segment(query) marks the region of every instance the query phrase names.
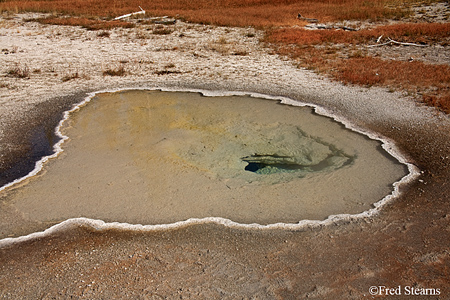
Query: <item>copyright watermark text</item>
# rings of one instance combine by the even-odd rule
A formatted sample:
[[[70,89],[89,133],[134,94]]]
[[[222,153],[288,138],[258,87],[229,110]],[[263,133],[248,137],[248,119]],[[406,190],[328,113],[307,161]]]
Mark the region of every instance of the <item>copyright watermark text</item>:
[[[369,293],[372,295],[385,295],[390,296],[388,295],[395,296],[399,295],[418,296],[432,296],[441,295],[441,290],[438,288],[417,288],[409,286],[399,286],[395,287],[379,286],[371,286],[369,289]]]

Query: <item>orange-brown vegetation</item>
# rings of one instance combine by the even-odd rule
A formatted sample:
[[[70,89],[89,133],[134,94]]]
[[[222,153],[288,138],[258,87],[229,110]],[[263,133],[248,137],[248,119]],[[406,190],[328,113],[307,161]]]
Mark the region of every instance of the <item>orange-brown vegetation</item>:
[[[314,45],[328,43],[333,43],[358,44],[371,42],[375,42],[379,36],[389,37],[397,41],[424,43],[438,43],[446,45],[449,44],[450,32],[450,23],[402,23],[404,24],[387,25],[374,28],[357,31],[331,30],[311,30],[296,28],[284,28],[271,30],[268,34],[267,39],[270,42],[287,44],[306,45]]]
[[[447,113],[448,114],[450,114],[450,90],[449,92],[447,88],[447,91],[443,93],[440,93],[440,95],[430,95],[428,94],[423,96],[423,102],[430,106],[436,107],[441,110]]]
[[[342,81],[355,84],[370,85],[374,84],[394,86],[400,85],[406,88],[422,87],[426,88],[431,87],[442,89],[450,85],[450,66],[444,65],[431,65],[416,61],[409,62],[401,61],[384,60],[372,57],[364,57],[360,58],[351,58],[337,62],[339,77]]]
[[[333,76],[345,83],[365,85],[369,85],[388,86],[402,89],[422,94],[422,100],[427,104],[438,108],[447,113],[450,113],[450,66],[446,65],[431,65],[416,61],[409,62],[401,61],[388,61],[372,57],[365,57],[361,58],[352,58],[336,62],[336,70]]]
[[[199,0],[195,1],[187,0],[124,0],[120,1],[96,0],[4,0],[0,5],[0,10],[55,12],[72,15],[97,16],[109,18],[139,10],[139,5],[151,15],[160,15],[179,16],[191,22],[235,26],[254,26],[293,25],[299,22],[296,18],[298,13],[308,17],[318,18],[322,21],[345,20],[358,20],[388,18],[397,18],[403,16],[405,12],[397,8],[388,8],[385,0],[256,0]]]
[[[124,76],[126,73],[126,71],[123,65],[113,69],[108,69],[104,71],[103,72],[103,76]]]
[[[281,46],[276,49],[279,54],[288,56],[297,61],[299,67],[304,67],[329,76],[346,84],[355,84],[365,86],[382,86],[405,91],[412,94],[422,95],[422,101],[427,104],[438,108],[447,113],[450,113],[450,66],[446,65],[432,65],[417,61],[402,61],[384,60],[380,58],[368,56],[358,50],[345,56],[338,49],[332,48],[303,47]]]
[[[338,30],[309,30],[294,28],[287,28],[268,30],[265,41],[274,44],[279,54],[290,56],[298,62],[299,66],[311,69],[330,76],[344,83],[372,86],[374,85],[402,89],[412,93],[422,94],[422,99],[426,104],[434,106],[450,114],[450,65],[432,65],[417,61],[408,62],[402,61],[384,60],[380,58],[367,56],[360,48],[354,47],[363,45],[374,44],[379,36],[389,37],[397,41],[421,44],[435,44],[448,45],[450,40],[450,24],[424,23],[405,23],[396,25],[380,26],[375,28],[353,32]],[[346,49],[358,49],[360,50],[342,51],[341,47],[335,47],[340,44],[352,45]]]
[[[313,69],[343,82],[368,86],[376,85],[404,89],[409,92],[422,94],[424,102],[450,113],[450,70],[448,65],[429,65],[419,62],[405,62],[385,60],[369,56],[363,51],[355,49],[359,45],[374,44],[381,35],[384,43],[388,37],[400,42],[449,45],[450,37],[450,23],[412,23],[389,25],[352,32],[340,30],[307,30],[291,27],[295,25],[305,25],[304,21],[296,19],[298,12],[306,17],[318,19],[322,22],[346,20],[373,20],[398,19],[409,14],[408,10],[402,9],[417,2],[438,2],[438,0],[251,0],[120,0],[2,0],[0,4],[0,11],[8,10],[18,12],[28,11],[54,13],[72,16],[61,18],[53,17],[40,20],[48,24],[83,26],[89,29],[100,29],[107,30],[114,27],[130,27],[130,23],[110,20],[114,17],[132,12],[138,11],[140,6],[151,16],[159,16],[166,15],[197,23],[232,26],[251,26],[264,29],[267,33],[265,41],[271,44],[279,54],[290,56],[298,62],[299,66]]]

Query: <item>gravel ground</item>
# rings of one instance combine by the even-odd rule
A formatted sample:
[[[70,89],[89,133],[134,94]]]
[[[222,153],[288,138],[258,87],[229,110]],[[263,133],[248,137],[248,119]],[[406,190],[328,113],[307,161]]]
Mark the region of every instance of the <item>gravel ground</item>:
[[[402,195],[385,207],[377,216],[359,220],[342,220],[326,226],[296,230],[235,228],[213,223],[196,224],[169,230],[138,231],[98,230],[86,225],[68,225],[62,230],[24,242],[10,243],[3,240],[0,252],[0,295],[7,299],[246,299],[370,299],[375,287],[386,286],[400,299],[426,299],[447,299],[450,294],[448,278],[450,262],[450,197],[450,121],[448,117],[402,96],[382,89],[345,86],[296,67],[289,61],[272,54],[257,41],[262,33],[250,28],[227,28],[180,23],[168,27],[173,33],[166,35],[152,34],[153,25],[139,25],[136,29],[111,29],[109,37],[100,37],[98,32],[75,27],[50,26],[24,21],[37,15],[4,15],[0,20],[1,73],[0,90],[0,169],[4,171],[14,167],[25,172],[33,158],[25,157],[33,143],[32,136],[39,129],[51,135],[63,112],[84,99],[89,92],[108,89],[157,87],[180,90],[241,91],[286,97],[313,104],[351,126],[394,141],[405,159],[422,170],[419,179],[402,187]],[[13,191],[6,190],[0,193],[0,216],[4,236],[14,237],[20,234],[21,216],[16,216],[8,205],[8,193]],[[125,76],[104,76],[103,72],[123,67],[126,72]],[[12,70],[28,73],[25,79],[11,76]],[[377,294],[387,295],[388,291],[378,288]]]

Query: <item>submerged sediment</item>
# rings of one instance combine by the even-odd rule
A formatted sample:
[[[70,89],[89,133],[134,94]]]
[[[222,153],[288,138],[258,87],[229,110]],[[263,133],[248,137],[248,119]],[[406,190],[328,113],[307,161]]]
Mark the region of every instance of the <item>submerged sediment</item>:
[[[56,131],[62,140],[56,146],[56,158],[63,144],[64,153],[55,159],[44,158],[30,175],[22,180],[21,187],[15,188],[6,201],[29,222],[42,226],[70,219],[74,223],[80,217],[123,223],[117,228],[134,228],[125,224],[159,225],[195,223],[203,219],[233,226],[259,224],[256,228],[276,224],[289,227],[323,224],[330,220],[367,216],[377,211],[372,205],[378,206],[398,194],[398,183],[407,181],[416,175],[414,168],[400,163],[398,153],[381,149],[381,142],[346,128],[328,117],[317,115],[312,108],[286,98],[281,100],[285,106],[270,98],[255,98],[243,95],[206,97],[198,93],[165,92],[148,90],[127,90],[110,93],[97,93],[88,98],[67,115]],[[259,170],[248,170],[253,165],[258,165]],[[43,172],[38,173],[44,164]]]

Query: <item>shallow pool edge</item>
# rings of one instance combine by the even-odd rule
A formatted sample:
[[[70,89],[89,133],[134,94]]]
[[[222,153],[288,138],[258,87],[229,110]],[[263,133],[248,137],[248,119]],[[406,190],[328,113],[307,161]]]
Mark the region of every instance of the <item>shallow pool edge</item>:
[[[37,162],[32,172],[1,187],[0,192],[21,182],[39,173],[47,161],[58,156],[63,151],[62,145],[69,138],[63,135],[60,130],[65,121],[69,118],[71,113],[76,111],[88,103],[98,94],[134,90],[172,92],[188,92],[199,93],[206,97],[227,96],[246,96],[279,101],[283,104],[294,106],[305,106],[313,108],[316,114],[328,117],[342,124],[348,129],[366,136],[373,140],[379,140],[382,144],[382,148],[400,163],[407,166],[408,174],[392,184],[393,191],[377,202],[373,203],[373,208],[358,214],[346,214],[330,215],[324,220],[302,220],[297,223],[277,223],[265,225],[257,224],[242,224],[220,217],[194,218],[169,224],[147,225],[112,222],[106,222],[99,220],[80,217],[68,219],[45,230],[18,237],[0,239],[0,248],[14,244],[44,237],[60,231],[81,226],[86,226],[98,231],[103,231],[112,229],[127,230],[145,232],[175,229],[197,224],[214,223],[234,228],[249,229],[275,229],[298,230],[309,228],[315,228],[332,224],[342,221],[354,221],[360,219],[373,217],[378,214],[385,205],[401,195],[400,187],[415,180],[420,174],[420,170],[403,156],[393,141],[374,132],[358,128],[345,118],[336,116],[332,112],[321,106],[296,100],[281,96],[275,96],[252,92],[232,91],[214,91],[198,89],[188,89],[157,87],[144,87],[138,88],[132,87],[128,88],[108,89],[89,93],[80,103],[76,104],[69,110],[64,112],[63,117],[55,129],[55,134],[61,139],[53,146],[54,154],[44,157]]]

